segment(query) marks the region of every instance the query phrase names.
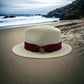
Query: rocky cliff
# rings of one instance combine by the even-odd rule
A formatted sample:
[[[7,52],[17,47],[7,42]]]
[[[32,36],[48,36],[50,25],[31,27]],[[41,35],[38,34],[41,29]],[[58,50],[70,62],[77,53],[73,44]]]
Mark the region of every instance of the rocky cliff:
[[[68,19],[79,19],[83,17],[84,17],[84,0],[77,0],[75,1],[70,4],[60,8],[56,9],[52,11],[47,14],[48,17],[54,17],[52,16],[58,17],[63,20]]]

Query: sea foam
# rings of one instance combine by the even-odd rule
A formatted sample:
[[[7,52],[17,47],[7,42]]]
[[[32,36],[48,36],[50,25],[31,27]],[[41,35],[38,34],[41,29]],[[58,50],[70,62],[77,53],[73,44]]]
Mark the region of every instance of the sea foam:
[[[26,26],[37,25],[42,24],[46,24],[55,22],[59,22],[59,18],[48,18],[40,16],[18,16],[11,18],[4,18],[4,16],[0,16],[0,29],[4,29],[17,27]]]

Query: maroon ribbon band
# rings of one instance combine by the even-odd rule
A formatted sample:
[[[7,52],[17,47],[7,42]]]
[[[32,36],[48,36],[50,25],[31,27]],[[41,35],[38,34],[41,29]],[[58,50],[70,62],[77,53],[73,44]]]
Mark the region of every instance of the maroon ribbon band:
[[[40,48],[42,48],[47,52],[51,52],[59,50],[63,47],[61,45],[62,43],[61,42],[54,44],[52,44],[44,46],[40,46],[33,44],[29,44],[31,43],[24,42],[24,48],[27,50],[34,52],[38,52]]]

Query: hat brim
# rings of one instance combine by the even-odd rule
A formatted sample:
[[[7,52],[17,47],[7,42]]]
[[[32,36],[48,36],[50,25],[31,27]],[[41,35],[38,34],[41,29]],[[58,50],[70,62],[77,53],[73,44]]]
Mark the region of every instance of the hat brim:
[[[60,50],[49,53],[48,52],[44,53],[38,52],[32,52],[25,49],[24,48],[24,43],[22,43],[15,45],[12,49],[12,51],[17,55],[22,57],[35,58],[51,58],[64,56],[68,54],[72,51],[72,47],[70,45],[63,43],[62,44],[62,48]]]

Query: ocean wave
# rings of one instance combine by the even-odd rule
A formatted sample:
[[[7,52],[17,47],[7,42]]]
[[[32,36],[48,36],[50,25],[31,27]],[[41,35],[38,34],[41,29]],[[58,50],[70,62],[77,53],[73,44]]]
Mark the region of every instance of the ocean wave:
[[[36,25],[49,23],[54,22],[59,22],[59,18],[48,18],[41,16],[28,16],[30,17],[26,16],[17,16],[12,18],[8,17],[9,18],[4,18],[4,16],[1,16],[0,19],[0,29],[10,28],[23,26]]]

